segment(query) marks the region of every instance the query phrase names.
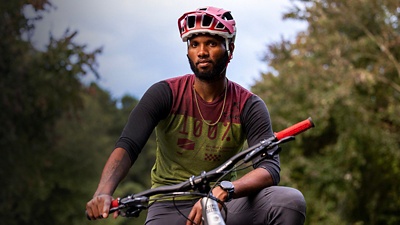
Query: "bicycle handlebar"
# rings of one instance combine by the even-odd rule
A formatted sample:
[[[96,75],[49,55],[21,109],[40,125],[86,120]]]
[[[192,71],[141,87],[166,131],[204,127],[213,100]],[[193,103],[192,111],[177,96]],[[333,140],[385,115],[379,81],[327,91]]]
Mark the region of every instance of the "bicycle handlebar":
[[[230,172],[231,169],[234,168],[235,164],[242,160],[245,162],[249,161],[260,155],[261,153],[271,149],[280,144],[294,139],[294,136],[307,130],[315,126],[311,118],[308,118],[285,129],[279,132],[274,133],[274,136],[268,139],[262,141],[258,144],[247,149],[235,155],[220,166],[208,172],[202,172],[202,174],[198,176],[192,176],[186,181],[177,184],[157,187],[158,188],[149,189],[139,193],[130,195],[124,198],[118,198],[112,201],[109,213],[117,211],[121,209],[128,208],[133,206],[137,207],[141,204],[149,201],[149,197],[158,194],[165,194],[177,192],[184,192],[196,189],[205,179],[208,180],[214,181]],[[272,157],[279,151],[273,151],[272,153],[268,153],[266,157]]]
[[[297,123],[279,132],[275,133],[275,135],[276,139],[280,140],[286,137],[290,136],[294,136],[300,133],[305,131],[310,128],[314,127],[314,124],[310,116],[309,118],[303,121]]]

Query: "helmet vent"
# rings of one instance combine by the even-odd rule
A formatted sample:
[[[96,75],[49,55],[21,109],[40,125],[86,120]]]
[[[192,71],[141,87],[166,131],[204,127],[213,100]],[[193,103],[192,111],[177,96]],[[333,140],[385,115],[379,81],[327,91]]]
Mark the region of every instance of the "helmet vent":
[[[195,27],[196,16],[192,15],[194,16],[190,15],[192,16],[188,16],[187,19],[187,25],[188,29],[191,29]]]
[[[188,29],[191,29],[195,27],[196,25],[196,16],[194,15],[190,15],[192,16],[188,16],[187,19],[187,25]]]
[[[207,15],[203,15],[202,26],[203,27],[210,27],[213,21],[213,18]]]
[[[222,31],[225,27],[222,23],[218,22],[217,26],[216,24],[216,29],[221,29]]]
[[[233,18],[230,12],[227,12],[222,15],[222,19],[224,19],[228,21],[231,20],[233,20]]]

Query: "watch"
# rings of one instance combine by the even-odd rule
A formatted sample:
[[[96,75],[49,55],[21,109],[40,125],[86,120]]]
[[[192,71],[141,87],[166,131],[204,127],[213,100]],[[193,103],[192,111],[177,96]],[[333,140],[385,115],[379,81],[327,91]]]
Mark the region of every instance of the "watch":
[[[225,201],[226,202],[228,202],[232,200],[233,199],[234,189],[234,185],[229,181],[223,181],[219,183],[219,186],[224,190],[227,192],[227,197]]]

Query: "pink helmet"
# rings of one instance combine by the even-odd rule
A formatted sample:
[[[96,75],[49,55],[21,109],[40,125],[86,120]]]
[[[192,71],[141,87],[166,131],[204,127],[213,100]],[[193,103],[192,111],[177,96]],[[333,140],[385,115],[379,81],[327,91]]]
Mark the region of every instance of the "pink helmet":
[[[180,35],[183,41],[187,41],[192,35],[206,33],[214,35],[219,35],[227,40],[231,38],[233,43],[236,35],[236,30],[235,21],[232,16],[230,12],[221,8],[209,7],[204,8],[200,8],[194,11],[188,12],[182,15],[178,20],[178,24]]]

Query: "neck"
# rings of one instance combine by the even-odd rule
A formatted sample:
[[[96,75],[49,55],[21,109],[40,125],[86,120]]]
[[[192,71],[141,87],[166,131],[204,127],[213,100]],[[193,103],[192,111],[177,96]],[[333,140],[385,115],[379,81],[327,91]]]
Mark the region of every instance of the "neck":
[[[196,77],[195,81],[193,86],[195,90],[202,99],[207,102],[211,102],[215,100],[222,94],[223,94],[225,89],[227,85],[227,79],[225,76],[220,79],[211,82],[203,81]]]

